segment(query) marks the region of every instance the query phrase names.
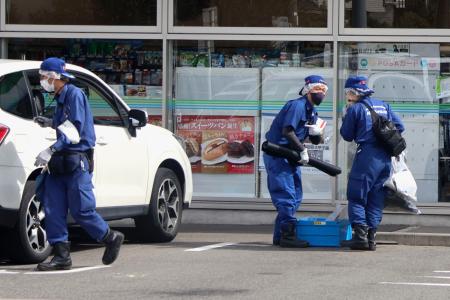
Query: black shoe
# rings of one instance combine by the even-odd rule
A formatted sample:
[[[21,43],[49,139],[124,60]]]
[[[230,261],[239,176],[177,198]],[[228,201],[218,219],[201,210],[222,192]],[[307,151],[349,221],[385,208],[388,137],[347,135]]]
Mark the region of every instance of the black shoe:
[[[371,251],[376,251],[376,229],[369,229],[368,232],[368,236],[367,234],[368,240],[368,244],[370,252]]]
[[[105,250],[102,259],[103,264],[108,265],[113,263],[117,258],[118,257],[121,246],[124,241],[124,236],[121,232],[112,230],[109,230],[105,237],[102,241],[105,245]]]
[[[67,242],[60,242],[53,245],[55,255],[50,262],[44,263],[38,263],[36,270],[39,271],[45,271],[66,270],[70,270],[72,265],[70,254],[70,242],[66,241]]]
[[[299,240],[296,235],[295,224],[289,224],[286,230],[281,232],[280,247],[293,248],[305,248],[309,246],[308,242],[303,240]]]
[[[369,250],[369,245],[367,236],[368,232],[368,225],[355,224],[353,226],[352,224],[353,230],[353,235],[351,240],[347,241],[343,241],[341,244],[342,247],[348,247],[353,250]]]
[[[280,240],[278,239],[273,239],[273,245],[275,246],[279,246],[280,244]]]

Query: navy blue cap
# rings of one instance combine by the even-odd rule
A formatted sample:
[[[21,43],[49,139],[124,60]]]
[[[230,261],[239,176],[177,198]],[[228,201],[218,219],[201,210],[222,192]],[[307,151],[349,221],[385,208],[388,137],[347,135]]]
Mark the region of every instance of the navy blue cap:
[[[41,64],[40,69],[43,71],[52,71],[63,76],[67,77],[72,79],[75,78],[72,74],[66,72],[66,66],[65,61],[56,57],[52,57],[45,59]]]
[[[321,83],[327,85],[327,84],[322,76],[318,75],[311,75],[305,78],[305,85],[310,84],[317,83]]]
[[[305,93],[308,93],[310,89],[311,89],[313,85],[322,84],[326,86],[327,86],[327,84],[322,76],[318,75],[310,75],[305,78],[305,83],[304,87],[300,90],[299,95],[303,95],[303,91],[305,91]]]
[[[361,94],[366,95],[374,93],[374,90],[370,89],[367,84],[368,79],[364,76],[351,76],[346,80],[345,87],[345,88],[349,88],[355,90]]]

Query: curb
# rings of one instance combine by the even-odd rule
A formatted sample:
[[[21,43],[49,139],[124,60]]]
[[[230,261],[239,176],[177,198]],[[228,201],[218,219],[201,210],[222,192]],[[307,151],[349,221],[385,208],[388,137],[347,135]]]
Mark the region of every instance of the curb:
[[[450,234],[434,233],[425,233],[403,232],[377,232],[377,240],[380,244],[396,242],[396,243],[401,245],[422,246],[445,246],[450,247]]]

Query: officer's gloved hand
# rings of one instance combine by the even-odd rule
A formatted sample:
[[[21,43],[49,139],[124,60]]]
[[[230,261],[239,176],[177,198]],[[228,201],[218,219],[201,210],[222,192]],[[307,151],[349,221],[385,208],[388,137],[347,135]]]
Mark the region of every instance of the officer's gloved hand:
[[[298,162],[303,165],[304,165],[308,164],[309,160],[309,157],[308,152],[306,147],[304,150],[300,152],[300,160]]]
[[[51,127],[52,125],[52,119],[41,116],[39,116],[34,118],[34,122],[38,123],[41,127]]]
[[[36,158],[36,160],[34,164],[36,167],[44,165],[48,165],[47,164],[50,160],[53,153],[51,149],[49,148],[48,148],[39,153],[39,154]]]

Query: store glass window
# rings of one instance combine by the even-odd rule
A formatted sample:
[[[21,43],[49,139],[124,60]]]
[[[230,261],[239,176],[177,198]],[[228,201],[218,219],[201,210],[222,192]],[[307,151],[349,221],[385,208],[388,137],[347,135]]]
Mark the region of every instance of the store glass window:
[[[406,128],[404,134],[407,144],[407,164],[413,175],[417,184],[417,198],[420,203],[427,203],[446,202],[450,201],[450,63],[450,44],[428,43],[352,43],[341,45],[340,70],[340,87],[344,86],[345,79],[350,75],[363,75],[368,77],[368,85],[376,91],[372,97],[386,101],[402,119]],[[346,175],[350,169],[356,149],[356,145],[346,142],[339,137],[338,152],[339,165],[344,169],[343,176],[339,176],[340,183],[339,188],[341,199],[345,199]],[[342,87],[339,93],[339,110],[343,109],[346,101]]]
[[[116,92],[130,107],[146,110],[149,115],[149,122],[161,126],[162,116],[162,42],[158,40],[113,40],[91,39],[9,39],[8,44],[8,58],[14,59],[42,60],[48,57],[54,56],[62,58],[67,62],[80,66],[92,71],[113,88]]]
[[[450,28],[450,0],[395,0],[391,1],[385,0],[370,0],[366,1],[356,0],[345,0],[345,27],[352,28],[406,28],[429,29],[442,28],[446,29]]]
[[[6,0],[6,24],[22,24],[45,25],[92,25],[115,26],[157,26],[157,0],[135,0],[131,1],[119,0],[93,0],[73,1],[51,0]]]
[[[320,28],[327,27],[327,20],[328,0],[286,0],[282,1],[276,0],[261,0],[257,1],[245,0],[174,0],[174,26],[181,26],[228,27],[316,27]]]
[[[320,74],[329,82],[330,90],[323,104],[319,106],[319,115],[328,122],[325,144],[317,146],[307,144],[313,154],[331,163],[333,147],[330,143],[333,132],[332,107],[332,70],[333,66],[332,43],[320,42],[250,41],[175,41],[174,46],[174,88],[173,92],[174,114],[176,133],[186,140],[186,150],[191,163],[194,176],[194,192],[195,196],[270,198],[267,188],[267,181],[262,157],[259,152],[261,143],[265,140],[264,136],[275,116],[287,100],[298,98],[298,93],[304,83],[304,78],[312,74]],[[312,168],[303,168],[303,177],[304,199],[331,199],[331,181],[330,177]]]

